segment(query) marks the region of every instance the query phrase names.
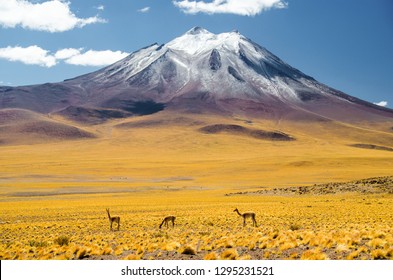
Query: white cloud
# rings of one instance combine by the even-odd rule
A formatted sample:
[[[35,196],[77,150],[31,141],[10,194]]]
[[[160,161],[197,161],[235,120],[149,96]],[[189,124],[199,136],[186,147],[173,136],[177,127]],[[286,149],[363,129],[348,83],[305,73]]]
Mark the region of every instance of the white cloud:
[[[77,54],[70,57],[65,60],[66,63],[74,65],[91,66],[105,66],[113,63],[127,56],[129,54],[119,51],[115,51],[107,50],[101,51],[89,50],[88,52],[82,53]]]
[[[10,86],[13,84],[10,82],[0,81],[0,85],[6,86]]]
[[[145,7],[143,8],[138,10],[138,12],[142,13],[146,13],[150,11],[150,7]]]
[[[45,67],[50,67],[55,66],[57,62],[55,57],[52,55],[50,55],[48,51],[34,45],[35,46],[30,46],[26,48],[21,47],[17,46],[18,47],[12,47],[0,48],[0,58],[2,58],[11,61],[16,61],[31,65],[37,65]]]
[[[97,7],[97,10],[103,11],[105,9],[104,5],[101,5]]]
[[[129,54],[124,52],[107,50],[102,51],[90,50],[82,53],[83,49],[67,48],[59,50],[52,55],[49,50],[45,50],[37,46],[30,46],[25,48],[17,46],[18,47],[9,47],[5,48],[0,48],[0,59],[5,59],[9,61],[16,61],[31,65],[36,65],[50,68],[62,61],[67,64],[86,66],[105,66],[113,63],[127,56]]]
[[[387,101],[381,101],[379,102],[373,104],[380,106],[385,107],[389,104],[388,103]]]
[[[190,14],[204,13],[211,14],[221,13],[242,15],[243,16],[254,16],[266,10],[274,8],[280,9],[285,8],[289,5],[287,3],[281,0],[218,0],[214,0],[210,2],[200,1],[196,1],[182,0],[180,1],[173,1],[173,4],[179,8],[184,12]]]
[[[62,49],[58,51],[55,53],[55,57],[58,59],[68,59],[74,56],[79,55],[82,49],[68,48],[64,49]]]
[[[70,2],[67,2],[59,0],[52,0],[39,3],[34,3],[24,0],[0,0],[0,26],[7,28],[13,28],[20,26],[27,29],[52,32],[61,32],[82,27],[89,24],[106,22],[105,20],[100,18],[97,16],[86,18],[79,18],[70,11]]]
[[[9,82],[0,81],[0,85],[7,86],[12,86],[12,84],[13,83]]]

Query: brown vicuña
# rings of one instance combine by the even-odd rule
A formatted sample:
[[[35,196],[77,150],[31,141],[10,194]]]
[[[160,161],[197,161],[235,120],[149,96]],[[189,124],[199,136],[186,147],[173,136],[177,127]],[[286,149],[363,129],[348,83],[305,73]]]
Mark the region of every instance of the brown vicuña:
[[[246,224],[246,219],[248,218],[252,219],[253,226],[256,227],[257,227],[257,223],[255,218],[256,214],[255,213],[250,211],[242,213],[241,214],[237,208],[233,211],[235,212],[239,213],[237,214],[243,217],[243,226],[247,225]]]
[[[117,225],[117,230],[119,230],[120,226],[120,218],[119,216],[115,216],[111,217],[109,210],[109,208],[107,208],[106,211],[107,212],[110,224],[110,230],[113,230],[112,226],[114,221],[115,222],[116,222],[118,226]]]
[[[172,222],[172,227],[174,227],[175,223],[175,221],[176,217],[174,216],[169,216],[165,217],[159,227],[160,228],[165,224],[168,229],[168,223],[171,222]]]

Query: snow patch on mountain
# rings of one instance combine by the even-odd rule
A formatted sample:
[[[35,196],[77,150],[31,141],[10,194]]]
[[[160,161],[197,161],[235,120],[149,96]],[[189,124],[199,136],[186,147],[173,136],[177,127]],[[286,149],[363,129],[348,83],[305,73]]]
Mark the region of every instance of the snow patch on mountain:
[[[217,35],[210,32],[204,29],[199,27],[195,27],[181,36],[173,40],[166,44],[167,49],[168,48],[176,51],[180,51],[192,56],[196,56],[206,52],[210,52],[211,50],[220,48],[222,49],[226,49],[229,51],[238,51],[238,42],[243,36],[236,32],[222,33]]]

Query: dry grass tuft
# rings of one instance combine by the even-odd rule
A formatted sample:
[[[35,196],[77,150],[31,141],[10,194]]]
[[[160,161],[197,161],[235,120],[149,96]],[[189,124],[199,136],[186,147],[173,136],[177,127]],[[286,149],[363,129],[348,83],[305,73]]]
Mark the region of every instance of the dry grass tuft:
[[[319,248],[315,249],[313,249],[305,251],[302,255],[301,258],[301,260],[326,260],[328,259],[327,255],[321,252]]]
[[[141,256],[140,255],[130,254],[123,258],[123,260],[141,260]]]
[[[300,225],[296,223],[291,223],[289,228],[291,229],[289,230],[295,231],[300,229],[302,227]]]
[[[226,260],[236,260],[239,256],[239,255],[236,249],[234,248],[230,249],[228,249],[222,252],[220,256],[221,259]]]
[[[196,250],[190,246],[186,245],[188,246],[185,246],[181,248],[180,248],[178,252],[181,254],[190,255],[196,255]]]
[[[204,260],[217,260],[218,258],[217,254],[215,252],[211,252],[209,253],[204,256]]]
[[[88,249],[83,247],[79,247],[76,253],[76,259],[83,259],[89,257],[89,251]]]
[[[70,237],[64,235],[57,237],[54,241],[54,243],[59,245],[62,246],[69,245],[70,239]]]
[[[381,249],[377,249],[372,251],[371,252],[372,259],[377,260],[384,260],[389,259],[388,255],[388,251],[386,250]]]

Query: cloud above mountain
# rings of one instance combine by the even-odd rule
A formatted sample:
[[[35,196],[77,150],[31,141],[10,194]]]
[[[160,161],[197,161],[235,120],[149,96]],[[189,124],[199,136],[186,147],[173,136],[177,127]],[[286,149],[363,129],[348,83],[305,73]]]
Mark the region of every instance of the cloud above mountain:
[[[119,51],[104,50],[100,51],[94,50],[90,50],[83,52],[83,48],[76,49],[74,48],[69,48],[58,50],[55,54],[38,46],[35,45],[24,48],[19,46],[13,47],[0,48],[0,59],[6,59],[4,60],[19,62],[30,65],[36,65],[49,68],[55,66],[58,62],[62,61],[67,64],[86,66],[105,66],[113,63],[127,56],[129,54],[127,53]]]
[[[9,61],[16,61],[21,62],[25,64],[32,65],[37,65],[45,67],[51,67],[56,65],[56,59],[54,56],[50,55],[48,51],[41,48],[35,45],[24,48],[19,46],[13,47],[0,48],[0,59],[5,59]]]
[[[57,0],[46,1],[41,3],[34,3],[24,0],[11,0],[3,1],[0,1],[0,26],[7,28],[14,28],[19,26],[26,29],[50,32],[62,32],[74,29],[75,28],[80,28],[90,24],[107,22],[105,20],[97,16],[85,18],[78,18],[70,9],[70,2],[68,2]]]
[[[387,101],[381,101],[373,104],[383,107],[387,107],[388,103]]]
[[[83,53],[79,50],[74,49],[74,54],[68,58],[63,61],[68,64],[86,66],[104,66],[109,65],[120,60],[129,55],[128,53],[123,52],[119,51],[103,50],[104,51],[89,50]]]
[[[202,13],[213,14],[234,14],[244,16],[254,16],[262,12],[273,8],[278,9],[286,8],[288,5],[287,3],[281,0],[250,0],[246,1],[230,0],[215,0],[211,2],[199,1],[182,0],[180,1],[173,1],[173,4],[185,13],[192,14]]]
[[[150,7],[146,7],[142,8],[138,10],[136,10],[140,13],[146,13],[150,11]]]

